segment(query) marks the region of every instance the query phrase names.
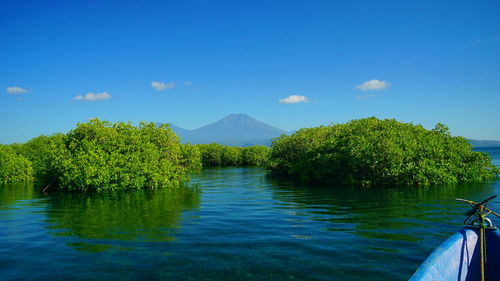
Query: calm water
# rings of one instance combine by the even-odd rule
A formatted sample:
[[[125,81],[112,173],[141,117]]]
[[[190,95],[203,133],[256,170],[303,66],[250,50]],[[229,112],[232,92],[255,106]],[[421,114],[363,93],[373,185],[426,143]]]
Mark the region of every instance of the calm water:
[[[89,195],[40,193],[29,185],[0,185],[0,280],[407,280],[426,256],[449,235],[460,228],[466,206],[452,200],[456,197],[478,200],[494,194],[500,194],[500,181],[482,184],[423,188],[384,189],[376,188],[365,189],[334,186],[316,186],[312,188],[293,182],[273,180],[266,177],[265,170],[257,168],[210,169],[196,177],[187,189]],[[489,149],[496,164],[500,166],[500,149]],[[500,198],[490,206],[500,211]]]

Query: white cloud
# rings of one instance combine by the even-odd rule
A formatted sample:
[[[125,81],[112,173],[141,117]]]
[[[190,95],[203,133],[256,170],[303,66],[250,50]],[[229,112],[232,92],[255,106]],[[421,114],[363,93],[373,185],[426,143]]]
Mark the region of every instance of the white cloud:
[[[474,45],[485,43],[496,42],[496,41],[500,41],[500,36],[495,36],[485,39],[478,39],[471,41],[471,44]]]
[[[167,89],[173,88],[175,87],[175,83],[174,82],[166,83],[153,81],[152,83],[151,81],[151,86],[158,91],[163,91]]]
[[[309,103],[310,101],[311,100],[306,97],[301,95],[290,95],[289,97],[282,99],[279,100],[279,103],[291,104],[300,103]]]
[[[375,94],[368,94],[366,95],[356,95],[355,98],[361,100],[367,99],[375,97]]]
[[[377,79],[373,79],[365,82],[355,87],[357,88],[364,91],[371,90],[382,90],[388,88],[390,85],[391,84],[385,81],[381,81]]]
[[[183,83],[187,86],[191,86],[192,84],[192,82],[190,81],[186,81]]]
[[[6,92],[10,94],[23,94],[28,93],[28,90],[20,87],[15,86],[11,86],[6,88]]]
[[[79,95],[75,97],[74,96],[74,100],[83,101],[90,101],[88,102],[95,101],[111,99],[111,95],[106,92],[102,92],[104,93],[96,93],[98,94],[91,93],[87,93],[85,96]]]

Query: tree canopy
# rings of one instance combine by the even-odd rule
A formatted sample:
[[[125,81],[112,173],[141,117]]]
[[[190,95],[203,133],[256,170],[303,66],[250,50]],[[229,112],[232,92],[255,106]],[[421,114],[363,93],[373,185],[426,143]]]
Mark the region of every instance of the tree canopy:
[[[154,123],[141,122],[139,126],[134,126],[130,123],[117,122],[113,124],[109,122],[94,119],[86,123],[79,123],[70,133],[36,137],[24,144],[18,144],[0,147],[0,180],[5,181],[19,181],[30,180],[34,177],[45,184],[51,184],[63,190],[98,191],[128,189],[155,188],[173,186],[177,186],[189,180],[189,175],[201,170],[201,155],[197,147],[189,145],[180,144],[179,139],[166,124],[158,126]]]
[[[0,181],[5,183],[10,182],[17,182],[28,181],[33,179],[33,170],[31,162],[23,156],[18,154],[15,149],[9,146],[5,145],[0,145]]]
[[[202,157],[202,162],[204,167],[215,167],[238,166],[264,166],[267,162],[270,150],[269,147],[259,145],[247,147],[238,147],[222,145],[217,143],[210,144],[202,144],[196,145],[200,150]]]
[[[291,135],[283,135],[273,141],[268,168],[272,173],[290,175],[308,181],[313,181],[370,184],[413,185],[425,185],[464,182],[478,182],[498,177],[499,169],[491,163],[489,155],[479,152],[472,151],[472,147],[465,138],[452,136],[445,125],[439,124],[432,130],[426,130],[421,125],[399,122],[393,119],[381,120],[374,117],[364,119],[354,120],[344,124],[333,124],[329,126],[302,129]]]
[[[81,123],[66,135],[64,151],[55,158],[59,187],[70,190],[106,190],[152,188],[171,186],[177,186],[189,180],[189,173],[195,171],[199,162],[199,154],[193,149],[183,149],[178,138],[166,124],[157,127],[155,123],[149,123],[141,122],[137,128],[129,123],[118,122],[113,124],[105,121],[94,119],[87,123]]]

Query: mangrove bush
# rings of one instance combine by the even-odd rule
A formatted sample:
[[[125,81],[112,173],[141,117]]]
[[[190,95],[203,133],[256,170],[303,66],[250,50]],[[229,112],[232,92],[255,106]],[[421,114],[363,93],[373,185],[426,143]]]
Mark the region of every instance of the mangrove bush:
[[[100,191],[105,190],[128,189],[155,188],[169,186],[177,186],[189,180],[189,174],[197,170],[199,166],[199,155],[193,147],[183,149],[179,139],[167,125],[157,126],[153,123],[141,122],[138,127],[122,122],[112,124],[108,122],[94,119],[87,123],[81,123],[66,135],[64,142],[64,150],[56,157],[54,165],[57,172],[57,180],[60,188],[71,190],[93,190]]]
[[[56,180],[58,172],[56,167],[57,159],[67,152],[65,145],[65,134],[54,134],[56,135],[46,136],[44,135],[34,138],[23,144],[16,144],[15,148],[18,153],[30,161],[33,167],[34,178],[44,185],[46,185]]]
[[[236,147],[223,145],[216,143],[210,144],[202,144],[196,145],[200,150],[202,158],[203,167],[207,167],[246,166],[264,166],[267,162],[269,155],[270,148],[265,146]]]
[[[354,120],[348,123],[302,129],[291,135],[283,135],[272,142],[268,169],[273,173],[293,176],[303,180],[312,181],[387,185],[425,185],[464,182],[478,182],[498,177],[499,169],[491,163],[491,158],[485,153],[472,151],[472,147],[465,138],[452,136],[445,125],[439,124],[432,130],[426,130],[420,125],[399,122],[393,119],[381,120],[374,117],[364,119]]]
[[[0,182],[6,183],[9,182],[18,182],[29,181],[33,179],[33,170],[31,162],[27,159],[21,155],[17,153],[13,147],[5,145],[0,145]]]
[[[64,190],[97,191],[125,189],[155,188],[169,186],[177,186],[189,180],[189,175],[201,171],[201,153],[196,146],[180,144],[179,139],[167,125],[157,126],[153,123],[140,123],[139,127],[124,122],[113,123],[94,119],[86,123],[80,123],[71,131],[67,134],[58,134],[50,136],[40,136],[32,139],[24,144],[0,145],[0,182],[7,182],[31,180],[34,178],[45,186],[55,186]]]

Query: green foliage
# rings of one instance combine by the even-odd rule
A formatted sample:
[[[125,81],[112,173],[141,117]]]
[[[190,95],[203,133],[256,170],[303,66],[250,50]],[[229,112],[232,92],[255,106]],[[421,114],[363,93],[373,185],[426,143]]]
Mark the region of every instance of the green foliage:
[[[222,155],[221,150],[222,150],[221,145],[213,143],[214,144],[204,144],[196,145],[196,146],[199,150],[201,154],[202,160],[202,166],[205,167],[214,167],[221,166],[221,159]]]
[[[16,152],[15,148],[4,145],[0,145],[0,182],[18,182],[29,181],[33,179],[33,170],[31,162],[27,159],[21,155]]]
[[[153,123],[142,123],[137,127],[121,122],[113,124],[95,119],[87,123],[81,123],[66,135],[39,136],[23,144],[15,144],[3,147],[0,156],[0,180],[5,181],[29,180],[34,178],[45,186],[49,184],[67,190],[90,191],[100,191],[124,189],[156,188],[166,186],[177,186],[189,180],[189,175],[201,171],[202,167],[241,166],[263,166],[267,161],[270,149],[264,146],[256,146],[244,148],[227,146],[216,144],[200,145],[180,144],[179,139],[167,125],[157,126]]]
[[[254,146],[242,148],[238,147],[227,146],[215,143],[210,144],[204,144],[196,145],[201,152],[203,167],[214,167],[237,166],[263,166],[267,161],[270,149],[265,146]]]
[[[239,147],[225,146],[221,146],[223,147],[221,157],[221,165],[224,166],[241,166],[242,162],[242,149]]]
[[[241,148],[227,146],[216,143],[210,144],[200,144],[195,146],[199,148],[202,156],[202,161],[203,167],[212,167],[235,166],[241,166]]]
[[[492,164],[488,154],[472,151],[471,145],[463,137],[452,137],[446,125],[438,124],[434,130],[426,130],[422,126],[398,122],[393,119],[380,120],[373,117],[364,119],[355,120],[345,124],[337,124],[313,128],[301,129],[291,136],[283,135],[273,141],[268,169],[273,173],[296,176],[302,180],[332,182],[371,184],[410,185],[425,185],[462,182],[478,182],[498,177],[499,169]]]
[[[56,160],[67,152],[65,146],[65,134],[56,134],[51,136],[44,136],[44,135],[34,138],[23,144],[16,147],[17,151],[26,158],[31,161],[33,167],[35,179],[45,184],[55,181],[58,172],[55,166]]]
[[[166,124],[158,127],[153,123],[142,123],[137,127],[121,122],[113,124],[94,119],[87,123],[81,123],[66,135],[65,142],[66,151],[57,156],[54,164],[57,171],[60,188],[69,190],[98,191],[124,189],[156,188],[170,186],[177,186],[189,180],[189,173],[197,169],[196,150],[189,148],[183,149],[178,138]],[[188,160],[192,152],[196,155],[192,160]]]
[[[199,148],[193,145],[189,144],[184,144],[186,145],[181,145],[182,161],[182,165],[187,168],[188,175],[189,174],[195,174],[201,172],[202,168],[202,156],[200,151]]]
[[[242,153],[242,165],[247,166],[265,166],[267,163],[269,156],[270,152],[270,148],[266,146],[254,145],[256,146],[252,146],[243,148]]]

